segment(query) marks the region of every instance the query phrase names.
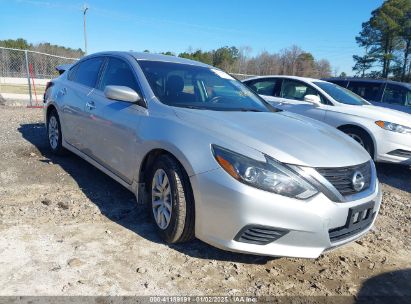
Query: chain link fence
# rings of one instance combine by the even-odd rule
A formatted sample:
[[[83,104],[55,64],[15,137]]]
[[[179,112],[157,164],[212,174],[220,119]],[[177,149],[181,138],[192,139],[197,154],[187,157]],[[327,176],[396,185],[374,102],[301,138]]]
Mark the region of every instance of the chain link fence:
[[[59,65],[64,64],[71,64],[78,60],[78,58],[71,58],[38,52],[33,51],[0,47],[0,102],[10,101],[12,103],[16,103],[20,104],[25,103],[30,106],[40,106],[46,85],[49,80],[59,75],[55,68]]]

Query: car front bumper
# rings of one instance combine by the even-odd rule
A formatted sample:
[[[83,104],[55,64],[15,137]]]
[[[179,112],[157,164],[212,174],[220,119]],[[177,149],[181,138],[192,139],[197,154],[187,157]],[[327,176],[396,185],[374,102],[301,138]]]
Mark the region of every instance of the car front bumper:
[[[402,134],[384,130],[381,134],[381,138],[378,142],[377,149],[375,157],[375,161],[380,162],[387,162],[407,165],[411,165],[411,134]],[[395,151],[405,151],[400,153]]]
[[[373,225],[381,203],[381,192],[377,180],[377,186],[372,194],[365,198],[350,202],[334,203],[321,193],[306,201],[285,197],[257,189],[238,182],[221,169],[217,169],[208,172],[192,176],[191,180],[196,204],[196,224],[195,231],[197,238],[216,247],[231,251],[261,255],[315,258],[325,251],[337,247],[354,240],[365,234]],[[334,242],[330,241],[329,230],[346,226],[350,211],[371,202],[374,215],[368,226],[354,234]],[[261,245],[238,241],[238,235],[241,230],[250,225],[255,226],[270,227],[279,231],[286,231],[286,234],[267,244]]]

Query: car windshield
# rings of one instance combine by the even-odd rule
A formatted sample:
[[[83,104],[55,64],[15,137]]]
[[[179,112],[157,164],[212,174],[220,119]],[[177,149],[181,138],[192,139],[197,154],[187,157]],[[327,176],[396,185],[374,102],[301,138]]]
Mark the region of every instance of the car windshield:
[[[313,83],[323,90],[335,100],[338,102],[345,104],[352,105],[368,105],[370,104],[359,96],[347,89],[341,87],[335,84],[327,82],[320,82],[318,81]]]
[[[156,97],[163,103],[171,106],[205,110],[228,111],[245,111],[262,112],[277,111],[240,82],[221,70],[193,65],[167,62],[139,60],[139,63]]]

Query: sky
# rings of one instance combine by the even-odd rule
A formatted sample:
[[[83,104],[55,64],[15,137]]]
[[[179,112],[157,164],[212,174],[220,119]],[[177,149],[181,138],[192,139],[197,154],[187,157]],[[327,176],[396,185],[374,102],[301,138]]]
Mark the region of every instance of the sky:
[[[381,5],[384,0],[255,0],[251,1],[233,0],[208,0],[204,1],[188,0],[105,0],[72,1],[52,0],[0,0],[0,40],[22,38],[32,43],[47,42],[73,48],[84,48],[83,23],[82,8],[85,2],[89,8],[87,16],[88,53],[110,50],[125,50],[161,52],[171,51],[177,54],[184,51],[200,49],[209,50],[224,46],[250,46],[252,50],[251,55],[257,55],[263,51],[277,52],[284,48],[296,45],[313,54],[316,59],[328,59],[333,66],[334,72],[352,74],[352,54],[363,54],[363,50],[356,45],[355,37],[361,29],[361,24],[370,18],[371,11]]]

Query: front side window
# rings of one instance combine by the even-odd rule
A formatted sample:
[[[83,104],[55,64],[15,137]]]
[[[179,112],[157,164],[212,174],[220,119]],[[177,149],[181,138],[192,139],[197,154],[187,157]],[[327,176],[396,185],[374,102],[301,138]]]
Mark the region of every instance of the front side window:
[[[109,85],[124,86],[128,87],[139,93],[139,90],[136,79],[129,65],[124,61],[120,59],[116,58],[110,58],[105,69],[103,76],[99,85],[99,89],[104,90],[105,87]]]
[[[338,102],[345,104],[352,105],[368,105],[370,104],[359,96],[347,89],[341,87],[333,83],[316,81],[318,82],[314,82],[314,84],[318,86],[335,100]]]
[[[411,90],[401,86],[391,84],[387,84],[383,96],[383,101],[384,103],[395,104],[405,106],[411,106]]]
[[[280,95],[282,98],[296,100],[300,101],[304,101],[304,97],[307,95],[314,95],[318,96],[323,104],[327,103],[324,97],[315,89],[307,84],[303,83],[303,82],[290,79],[284,79],[282,84],[281,91],[281,95]]]
[[[163,103],[171,106],[220,111],[261,111],[265,112],[275,110],[243,84],[226,73],[217,69],[186,64],[156,61],[138,60],[139,63],[152,90],[158,99]]]
[[[276,86],[277,80],[275,79],[261,79],[259,80],[253,80],[249,82],[246,83],[253,91],[259,94],[269,96],[273,96],[274,94],[275,84]]]
[[[96,57],[98,58],[93,58],[80,62],[73,72],[73,75],[69,74],[70,80],[92,88],[95,87],[103,59],[102,57]]]
[[[353,81],[349,83],[348,89],[352,91],[363,98],[369,101],[379,101],[381,100],[381,96],[380,92],[381,92],[382,83],[368,82],[363,82]]]

